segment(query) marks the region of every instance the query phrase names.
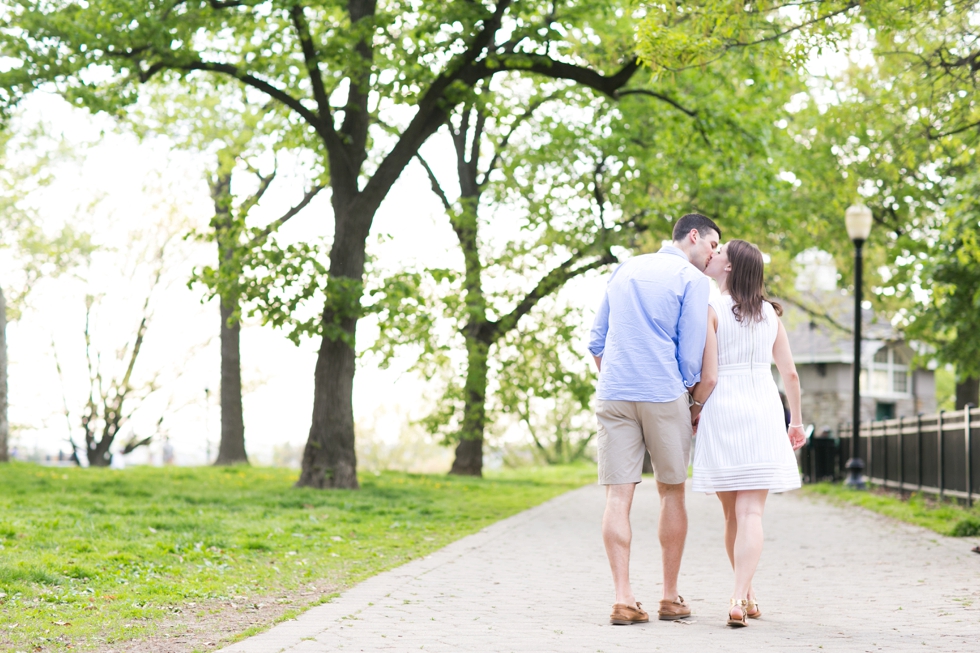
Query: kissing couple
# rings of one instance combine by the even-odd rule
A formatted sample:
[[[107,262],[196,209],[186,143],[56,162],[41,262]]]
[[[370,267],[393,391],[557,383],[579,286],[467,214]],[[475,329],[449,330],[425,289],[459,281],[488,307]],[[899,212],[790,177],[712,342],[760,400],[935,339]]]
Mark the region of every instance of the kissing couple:
[[[607,488],[601,531],[615,586],[615,601],[609,621],[617,626],[648,621],[650,617],[633,595],[629,575],[631,537],[630,510],[636,484],[640,483],[645,450],[650,454],[660,499],[659,536],[662,551],[663,594],[658,611],[660,621],[690,617],[691,607],[678,592],[678,577],[687,531],[685,491],[692,439],[697,432],[692,490],[718,494],[725,518],[725,547],[735,575],[727,619],[728,626],[741,627],[763,615],[752,584],[763,546],[762,516],[768,493],[800,488],[800,478],[794,451],[804,444],[799,381],[779,305],[765,297],[764,260],[758,247],[738,239],[719,247],[722,230],[708,217],[694,213],[681,217],[673,226],[673,242],[656,253],[633,257],[613,271],[592,328],[589,347],[599,371],[596,414],[599,483]],[[770,366],[774,363],[782,378],[791,413],[789,427]],[[710,298],[709,277],[717,283],[721,296]]]

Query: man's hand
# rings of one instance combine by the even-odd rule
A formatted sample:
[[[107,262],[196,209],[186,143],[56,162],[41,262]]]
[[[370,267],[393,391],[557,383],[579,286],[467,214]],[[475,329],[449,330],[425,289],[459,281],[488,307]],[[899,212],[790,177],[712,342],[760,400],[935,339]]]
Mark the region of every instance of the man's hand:
[[[691,413],[691,421],[693,429],[693,434],[696,435],[700,420],[701,414],[701,406],[693,405],[690,407]]]
[[[601,372],[601,360],[602,360],[601,356],[593,356],[597,369],[597,370]]]
[[[793,426],[788,429],[788,434],[793,450],[795,451],[801,448],[806,443],[806,438],[804,430],[802,426]]]

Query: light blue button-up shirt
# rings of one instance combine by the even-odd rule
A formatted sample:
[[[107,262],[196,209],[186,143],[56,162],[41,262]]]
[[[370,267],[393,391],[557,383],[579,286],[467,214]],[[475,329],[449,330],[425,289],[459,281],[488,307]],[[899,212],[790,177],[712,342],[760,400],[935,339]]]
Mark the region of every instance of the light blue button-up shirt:
[[[638,256],[620,265],[612,274],[592,328],[589,347],[592,354],[602,358],[597,391],[598,400],[658,402],[674,401],[700,380],[703,352],[706,338],[708,305],[710,288],[708,278],[690,263],[685,253],[674,246],[665,246],[658,253]]]

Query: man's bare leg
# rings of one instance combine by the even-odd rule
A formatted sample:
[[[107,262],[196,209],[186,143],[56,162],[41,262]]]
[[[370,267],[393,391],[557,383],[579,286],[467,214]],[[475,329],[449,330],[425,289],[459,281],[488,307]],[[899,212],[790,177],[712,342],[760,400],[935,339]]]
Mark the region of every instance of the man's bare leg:
[[[630,511],[635,489],[635,484],[606,485],[606,503],[602,523],[603,540],[612,572],[616,598],[615,603],[625,604],[636,608],[636,601],[630,584],[629,575],[631,537]]]
[[[677,581],[688,527],[685,503],[684,484],[665,484],[658,481],[657,485],[660,496],[660,514],[658,531],[661,547],[664,579],[662,599],[672,601],[678,597]]]

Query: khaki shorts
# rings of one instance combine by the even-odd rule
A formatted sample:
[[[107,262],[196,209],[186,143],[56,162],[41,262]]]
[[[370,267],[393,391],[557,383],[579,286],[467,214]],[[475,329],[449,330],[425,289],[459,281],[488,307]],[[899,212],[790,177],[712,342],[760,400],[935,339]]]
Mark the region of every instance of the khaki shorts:
[[[597,443],[599,484],[606,485],[640,483],[645,450],[649,451],[657,480],[666,484],[678,484],[686,481],[693,433],[690,410],[690,395],[686,393],[672,402],[597,401],[597,414],[598,424]]]

